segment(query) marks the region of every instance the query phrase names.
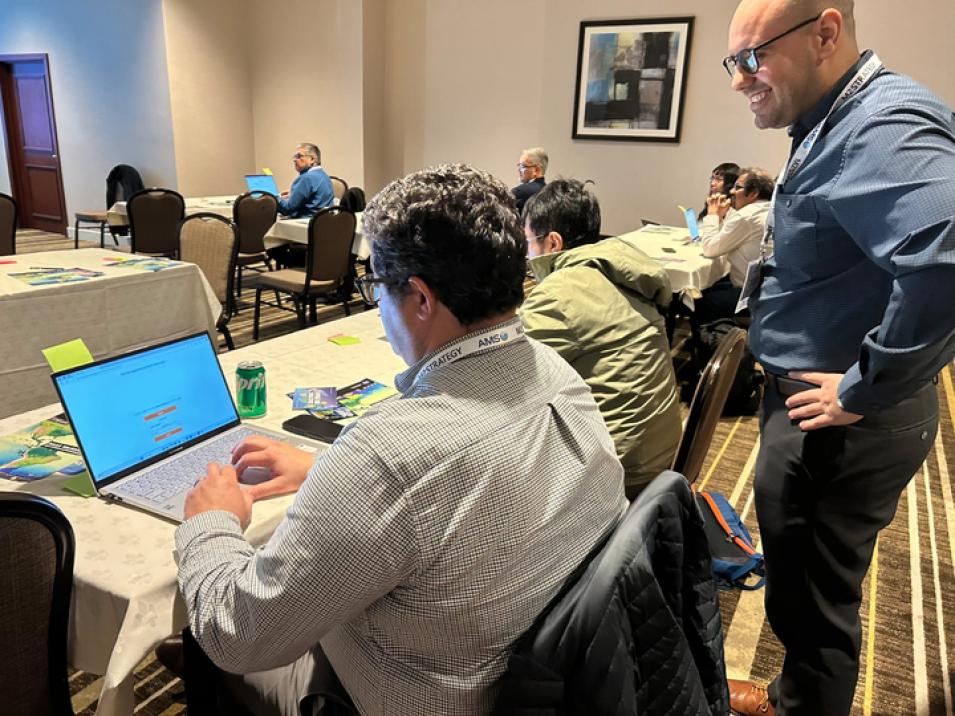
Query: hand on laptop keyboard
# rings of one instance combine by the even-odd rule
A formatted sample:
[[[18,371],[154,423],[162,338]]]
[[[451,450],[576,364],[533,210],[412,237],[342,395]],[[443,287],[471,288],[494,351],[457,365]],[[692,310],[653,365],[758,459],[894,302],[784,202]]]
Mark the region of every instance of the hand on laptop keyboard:
[[[187,519],[204,512],[218,510],[228,511],[236,515],[243,530],[248,527],[251,517],[253,498],[248,489],[240,486],[235,470],[232,466],[221,466],[215,462],[208,465],[206,474],[186,496],[183,515]]]
[[[259,436],[250,436],[237,445],[232,451],[232,461],[241,480],[246,483],[245,474],[251,468],[271,470],[271,478],[256,484],[250,484],[246,489],[252,496],[253,500],[295,492],[305,480],[314,460],[314,455],[296,448],[286,443]]]

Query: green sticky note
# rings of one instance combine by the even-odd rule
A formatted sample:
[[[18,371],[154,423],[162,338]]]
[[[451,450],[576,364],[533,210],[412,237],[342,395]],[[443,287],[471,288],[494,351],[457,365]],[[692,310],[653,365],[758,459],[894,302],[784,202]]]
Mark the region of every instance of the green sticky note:
[[[328,338],[329,341],[337,345],[341,346],[358,344],[361,341],[356,337],[342,334],[338,334]]]
[[[62,486],[65,491],[71,492],[82,497],[95,497],[96,493],[88,472],[85,471],[62,482]]]
[[[54,373],[81,365],[93,362],[93,357],[83,340],[78,338],[61,344],[52,346],[41,350]]]

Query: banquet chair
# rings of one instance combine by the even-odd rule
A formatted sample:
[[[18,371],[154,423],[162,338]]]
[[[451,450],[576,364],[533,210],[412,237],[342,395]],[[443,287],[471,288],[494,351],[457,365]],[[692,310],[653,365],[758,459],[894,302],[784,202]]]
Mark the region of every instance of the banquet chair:
[[[0,496],[0,600],[4,607],[0,621],[0,649],[5,657],[0,662],[0,691],[4,714],[11,716],[32,716],[36,714],[72,714],[67,665],[67,644],[75,546],[74,534],[68,520],[53,503],[41,497],[18,492],[2,492]]]
[[[684,475],[691,485],[699,476],[727,398],[743,356],[746,345],[746,331],[736,326],[728,332],[703,370],[692,399],[686,424],[671,469]]]
[[[178,257],[178,228],[185,215],[185,203],[183,198],[177,191],[161,188],[151,188],[135,193],[126,203],[130,229],[131,251],[135,253],[174,258]]]
[[[515,643],[499,685],[493,716],[534,716],[544,714],[588,714],[592,716],[627,714],[679,716],[729,713],[729,696],[726,683],[722,628],[716,584],[713,580],[703,522],[685,478],[666,470],[653,479],[628,508],[612,531],[590,551],[525,633]]]
[[[331,182],[334,195],[336,200],[341,201],[342,197],[349,187],[346,181],[338,177],[329,175]]]
[[[251,268],[258,264],[264,265],[269,272],[273,270],[272,263],[266,251],[264,240],[265,235],[277,219],[278,204],[274,196],[265,192],[248,192],[237,197],[233,206],[233,219],[237,228],[239,244],[236,269],[235,294],[237,303],[241,295],[242,273],[245,268]],[[251,269],[261,273],[261,269]]]
[[[316,301],[319,296],[329,296],[343,286],[351,268],[351,251],[356,225],[356,218],[354,214],[336,207],[330,207],[317,212],[309,222],[305,269],[285,269],[264,274],[260,276],[256,291],[253,327],[253,339],[258,340],[262,290],[274,290],[291,296],[301,329],[306,326],[306,307],[310,307],[313,321],[316,315]],[[349,296],[340,290],[337,295],[341,300],[346,315],[350,315]]]
[[[223,308],[216,320],[216,328],[222,334],[229,351],[235,348],[228,324],[233,312],[233,285],[238,247],[238,239],[234,223],[223,217],[212,213],[197,213],[184,220],[179,227],[178,241],[181,260],[198,265]]]
[[[15,254],[16,233],[18,212],[17,207],[17,203],[13,197],[0,192],[0,255],[11,255]]]

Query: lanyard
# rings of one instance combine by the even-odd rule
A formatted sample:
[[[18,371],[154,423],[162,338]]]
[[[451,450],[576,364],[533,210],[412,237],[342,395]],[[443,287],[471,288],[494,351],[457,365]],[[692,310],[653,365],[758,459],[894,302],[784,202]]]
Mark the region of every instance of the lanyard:
[[[519,317],[515,318],[486,330],[465,335],[437,353],[420,369],[415,378],[415,383],[423,376],[440,367],[447,365],[471,354],[491,348],[496,348],[515,341],[526,340],[522,323]]]
[[[885,66],[874,52],[853,77],[833,103],[826,115],[809,133],[786,162],[778,177],[771,200],[769,212],[760,246],[760,262],[765,261],[769,245],[772,239],[774,223],[774,212],[777,195],[780,188],[794,176],[803,165],[814,146],[825,124],[831,115],[859,91]]]

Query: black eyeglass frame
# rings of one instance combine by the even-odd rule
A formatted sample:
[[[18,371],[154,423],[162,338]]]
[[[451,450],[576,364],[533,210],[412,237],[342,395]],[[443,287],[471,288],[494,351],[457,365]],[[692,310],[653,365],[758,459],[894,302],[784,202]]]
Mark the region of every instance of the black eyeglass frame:
[[[406,282],[402,280],[391,278],[379,277],[372,273],[367,273],[355,279],[355,283],[362,298],[367,304],[378,304],[380,297],[380,289],[376,289],[376,286],[397,286]]]
[[[806,20],[792,27],[778,35],[753,47],[744,48],[735,54],[726,56],[721,62],[731,78],[735,77],[737,68],[746,74],[755,75],[760,66],[757,52],[788,35],[818,20],[822,16],[822,12],[814,17]]]

